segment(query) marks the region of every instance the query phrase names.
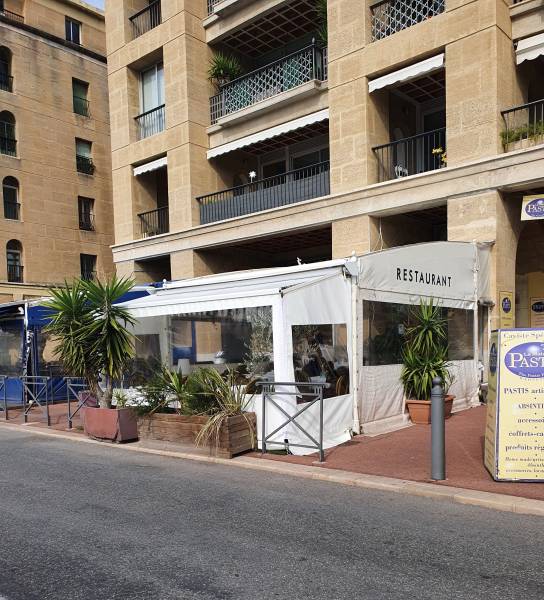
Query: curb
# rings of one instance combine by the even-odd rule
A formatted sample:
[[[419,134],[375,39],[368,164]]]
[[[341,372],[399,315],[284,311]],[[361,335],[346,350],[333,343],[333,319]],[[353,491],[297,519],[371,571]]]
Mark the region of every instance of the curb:
[[[107,448],[195,461],[274,473],[282,475],[352,486],[367,489],[424,497],[507,512],[544,517],[544,501],[508,495],[392,478],[381,476],[360,474],[348,471],[326,469],[318,467],[271,461],[243,456],[231,459],[225,459],[211,456],[151,448],[140,446],[136,444],[109,444]],[[57,431],[48,431],[32,428],[32,426],[0,422],[0,428],[29,433],[82,443],[95,444],[104,447],[103,442],[80,436],[71,435]]]

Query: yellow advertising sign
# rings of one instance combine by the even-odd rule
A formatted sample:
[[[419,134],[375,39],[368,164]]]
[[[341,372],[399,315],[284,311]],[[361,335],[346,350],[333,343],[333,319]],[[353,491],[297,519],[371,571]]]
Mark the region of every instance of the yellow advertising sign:
[[[524,196],[522,201],[522,205],[521,220],[537,220],[544,219],[544,195],[532,195],[528,196]]]
[[[485,465],[496,480],[523,481],[544,481],[544,329],[518,329],[493,331],[490,346],[489,375],[489,386],[485,440]]]
[[[500,312],[500,328],[504,329],[515,328],[515,319],[514,300],[514,296],[513,292],[504,291],[500,293],[500,304],[499,308]]]

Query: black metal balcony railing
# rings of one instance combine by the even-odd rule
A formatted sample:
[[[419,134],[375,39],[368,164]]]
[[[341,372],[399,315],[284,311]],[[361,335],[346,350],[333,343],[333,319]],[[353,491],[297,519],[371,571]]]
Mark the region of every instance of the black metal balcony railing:
[[[201,196],[196,199],[200,206],[200,223],[205,224],[292,204],[303,201],[328,195],[330,191],[329,162],[326,161],[279,175],[205,196]]]
[[[140,36],[161,24],[162,19],[161,16],[161,0],[156,0],[146,7],[129,18],[132,24],[133,36],[133,40]]]
[[[12,220],[20,220],[20,203],[7,200],[4,200],[4,218]]]
[[[373,148],[378,161],[380,182],[434,170],[446,166],[446,128],[442,128],[400,140]]]
[[[0,153],[6,155],[12,156],[16,156],[17,152],[17,142],[15,139],[4,137],[0,137]]]
[[[371,6],[371,37],[372,41],[382,39],[402,30],[417,24],[445,11],[445,0],[384,0]]]
[[[92,158],[87,156],[76,155],[76,159],[77,171],[84,174],[89,175],[93,175],[95,171],[95,167]]]
[[[505,125],[505,129],[501,132],[501,136],[504,149],[507,151],[544,143],[544,99],[514,107],[501,112]]]
[[[79,229],[87,231],[95,231],[95,218],[94,214],[90,213],[80,213],[79,216]]]
[[[150,237],[166,233],[169,231],[169,207],[162,207],[157,209],[138,214],[140,221],[141,235],[143,238]]]
[[[80,278],[85,281],[91,281],[96,280],[97,274],[97,272],[93,270],[82,270]]]
[[[9,75],[6,73],[0,72],[0,90],[11,92],[13,91],[13,77]]]
[[[73,110],[76,114],[87,117],[90,117],[90,102],[86,99],[81,97],[73,96]]]
[[[242,76],[220,87],[219,93],[210,99],[211,123],[215,123],[221,118],[225,116],[313,80],[327,80],[327,56],[326,49],[313,44],[285,57]]]
[[[215,7],[218,3],[222,1],[223,0],[207,0],[208,15],[212,15],[214,12]]]
[[[21,15],[8,10],[4,9],[0,10],[0,17],[3,17],[8,20],[20,23],[24,23],[24,17]]]
[[[139,128],[139,139],[141,140],[164,131],[165,127],[165,104],[157,107],[143,113],[135,118]]]
[[[9,264],[7,266],[7,276],[8,282],[19,283],[23,283],[23,265]]]

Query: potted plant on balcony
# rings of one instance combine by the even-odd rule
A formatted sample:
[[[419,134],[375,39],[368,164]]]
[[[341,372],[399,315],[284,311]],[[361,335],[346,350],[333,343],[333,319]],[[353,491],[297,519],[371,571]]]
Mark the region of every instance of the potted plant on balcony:
[[[208,75],[210,81],[211,81],[219,88],[231,81],[242,75],[243,71],[242,67],[237,58],[231,55],[226,54],[222,52],[217,52],[212,57],[209,64]]]
[[[445,391],[449,389],[453,380],[450,371],[451,364],[447,359],[448,354],[446,320],[443,316],[441,307],[431,298],[428,302],[422,300],[417,308],[411,311],[411,318],[412,324],[406,330],[406,339],[403,350],[403,365],[401,375],[401,381],[403,385],[408,409],[412,422],[418,424],[427,424],[431,422],[431,405],[430,398],[433,378],[440,377],[444,383]],[[451,414],[454,396],[445,395],[445,414],[447,419]]]
[[[85,408],[84,427],[87,434],[92,438],[121,442],[137,439],[137,424],[135,416],[130,408],[112,408],[113,381],[122,377],[124,369],[134,354],[134,338],[128,327],[136,322],[127,310],[114,304],[135,285],[133,280],[113,278],[103,284],[98,281],[77,280],[72,284],[50,289],[51,299],[44,303],[51,320],[46,329],[57,342],[55,353],[62,362],[65,371],[71,376],[85,378],[91,394],[97,401],[97,408]]]

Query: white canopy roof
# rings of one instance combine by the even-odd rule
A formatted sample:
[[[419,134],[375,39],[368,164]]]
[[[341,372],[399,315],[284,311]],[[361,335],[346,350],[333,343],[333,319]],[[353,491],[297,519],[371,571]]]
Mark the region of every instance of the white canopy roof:
[[[369,92],[371,93],[377,90],[392,86],[402,82],[406,82],[417,78],[421,76],[441,69],[444,65],[444,52],[438,55],[411,65],[370,81],[369,82]]]
[[[544,56],[544,33],[543,33],[520,40],[517,44],[516,53],[516,61],[518,65],[526,60],[532,60],[543,54]]]
[[[154,171],[167,166],[167,157],[163,157],[152,161],[151,161],[136,167],[134,167],[133,172],[134,176],[138,176],[148,172]]]

